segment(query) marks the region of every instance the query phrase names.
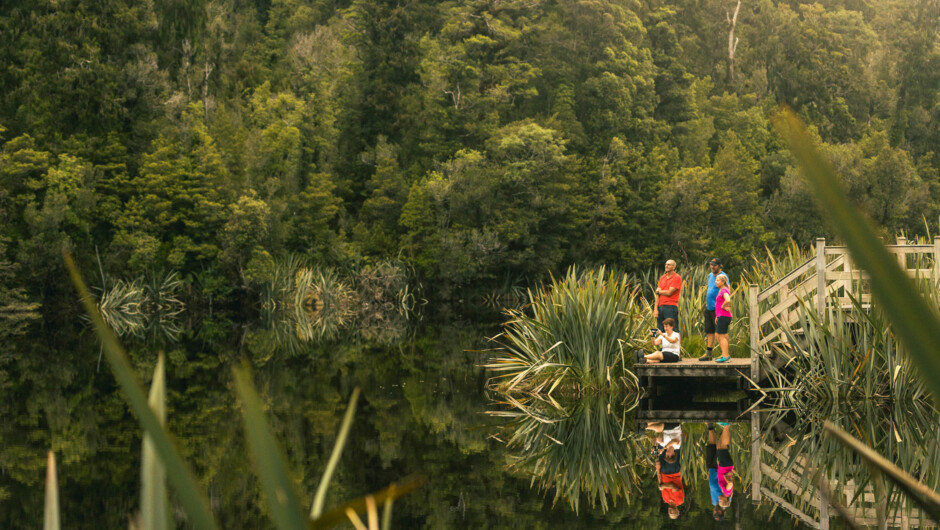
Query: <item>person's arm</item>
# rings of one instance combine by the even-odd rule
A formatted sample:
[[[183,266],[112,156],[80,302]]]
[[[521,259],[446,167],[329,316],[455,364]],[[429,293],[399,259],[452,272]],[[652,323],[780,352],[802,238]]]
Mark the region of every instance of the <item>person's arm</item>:
[[[662,293],[662,294],[666,296],[670,296],[674,294],[679,289],[676,287],[670,287]]]
[[[674,340],[672,339],[668,336],[664,334],[659,335],[666,340],[673,344],[679,341],[680,337],[679,333],[674,332],[673,335],[675,338]]]
[[[654,306],[653,314],[654,318],[659,316],[658,315],[659,311],[658,310],[659,304],[660,290],[658,286],[658,284],[654,292],[654,301],[653,308]]]

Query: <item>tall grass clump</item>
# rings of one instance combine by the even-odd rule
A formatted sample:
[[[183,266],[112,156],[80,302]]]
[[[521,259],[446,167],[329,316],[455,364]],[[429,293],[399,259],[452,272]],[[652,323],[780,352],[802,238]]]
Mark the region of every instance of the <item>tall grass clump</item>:
[[[506,418],[507,422],[501,426],[497,439],[507,444],[508,469],[531,477],[531,483],[544,493],[554,490],[553,504],[564,499],[576,513],[579,509],[582,496],[586,496],[592,507],[599,505],[606,512],[611,501],[614,507],[621,496],[629,503],[642,481],[639,472],[645,454],[631,428],[626,430],[625,425],[633,424],[632,410],[638,404],[636,400],[614,406],[607,395],[590,394],[565,406],[550,398],[546,399],[536,395],[526,396],[518,400],[510,397],[498,405],[506,406],[502,410],[490,411],[491,415]]]
[[[491,382],[501,391],[519,390],[533,392],[547,388],[551,391],[569,377],[578,390],[608,388],[617,381],[630,386],[635,383],[635,377],[626,369],[632,365],[632,349],[647,341],[647,330],[653,323],[649,304],[640,296],[638,288],[625,275],[617,277],[603,268],[579,272],[572,266],[562,279],[552,278],[551,284],[529,292],[531,302],[525,310],[510,309],[506,311],[510,319],[505,323],[503,332],[493,338],[499,345],[496,356],[485,366],[498,374]]]

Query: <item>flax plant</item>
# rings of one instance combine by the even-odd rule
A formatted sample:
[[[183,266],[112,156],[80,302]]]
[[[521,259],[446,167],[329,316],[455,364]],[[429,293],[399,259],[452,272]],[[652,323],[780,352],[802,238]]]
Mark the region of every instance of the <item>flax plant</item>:
[[[648,329],[653,323],[649,305],[639,294],[639,290],[626,275],[618,277],[603,268],[579,272],[572,266],[562,279],[552,278],[552,283],[529,292],[530,303],[526,310],[506,310],[510,320],[504,324],[504,331],[493,339],[499,344],[496,354],[486,366],[497,374],[491,381],[492,386],[503,391],[522,390],[533,392],[546,389],[550,392],[570,376],[577,391],[606,389],[619,382],[631,386],[636,377],[626,369],[632,366],[632,350],[648,340]]]

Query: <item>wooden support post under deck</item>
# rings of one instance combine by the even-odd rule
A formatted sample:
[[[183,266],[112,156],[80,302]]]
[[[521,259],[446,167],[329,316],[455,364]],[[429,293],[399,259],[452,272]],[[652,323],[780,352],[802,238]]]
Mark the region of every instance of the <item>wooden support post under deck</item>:
[[[759,293],[759,289],[757,284],[753,283],[749,285],[749,332],[751,365],[750,376],[755,383],[759,382],[759,356],[761,352],[759,327],[760,317],[758,297]]]
[[[752,485],[751,498],[752,502],[756,504],[761,502],[761,483],[762,479],[761,464],[761,454],[760,423],[759,412],[751,412],[751,469]]]
[[[817,299],[817,313],[821,321],[825,318],[826,306],[826,275],[825,238],[816,238],[816,255]]]

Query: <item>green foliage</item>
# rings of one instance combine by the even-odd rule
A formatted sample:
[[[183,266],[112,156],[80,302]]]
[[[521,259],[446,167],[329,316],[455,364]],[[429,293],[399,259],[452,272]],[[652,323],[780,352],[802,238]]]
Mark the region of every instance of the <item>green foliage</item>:
[[[638,295],[638,290],[626,276],[618,277],[602,268],[579,273],[571,267],[564,278],[530,292],[530,303],[526,311],[507,310],[510,320],[504,324],[504,331],[494,339],[499,343],[498,354],[487,367],[498,374],[495,378],[497,388],[507,392],[515,390],[532,392],[544,388],[554,390],[570,371],[574,387],[599,390],[609,388],[613,381],[623,378],[626,384],[635,383],[635,378],[626,369],[632,365],[632,354],[634,347],[645,341],[652,319],[648,303]]]
[[[862,2],[789,3],[760,0],[743,3],[734,30],[739,43],[730,77],[728,5],[717,0],[631,3],[595,0],[546,3],[463,0],[446,3],[377,0],[237,2],[233,0],[144,2],[69,0],[67,8],[46,0],[6,2],[0,10],[0,33],[11,37],[0,49],[0,87],[0,237],[7,239],[7,261],[18,266],[14,281],[31,300],[62,289],[55,253],[64,242],[86,263],[99,247],[104,264],[122,278],[154,270],[175,270],[188,282],[213,293],[211,305],[234,303],[272,276],[271,263],[297,252],[333,267],[389,259],[408,259],[440,298],[461,299],[502,287],[509,277],[531,285],[573,265],[612,264],[640,273],[669,255],[684,252],[691,264],[717,254],[734,263],[793,239],[806,246],[813,237],[831,235],[812,213],[812,196],[787,153],[769,133],[768,115],[779,102],[789,104],[815,129],[850,194],[886,233],[924,234],[940,213],[938,35],[937,0],[887,1],[876,10]]]

